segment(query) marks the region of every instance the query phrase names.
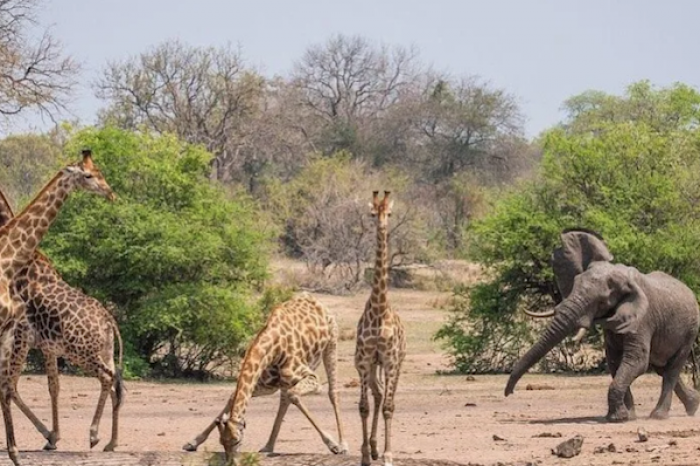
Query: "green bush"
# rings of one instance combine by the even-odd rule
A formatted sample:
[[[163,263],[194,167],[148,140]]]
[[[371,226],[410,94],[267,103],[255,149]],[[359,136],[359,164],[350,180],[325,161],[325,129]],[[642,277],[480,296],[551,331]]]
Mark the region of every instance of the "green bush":
[[[700,244],[700,119],[700,94],[682,85],[658,90],[643,82],[632,85],[624,97],[607,96],[600,93],[587,93],[569,101],[571,118],[564,124],[545,133],[541,138],[544,154],[539,173],[533,181],[524,183],[497,202],[488,216],[473,224],[469,232],[472,257],[490,267],[492,279],[469,290],[458,290],[452,310],[451,319],[436,336],[446,340],[459,370],[508,370],[526,346],[520,309],[540,312],[553,305],[557,295],[549,260],[563,228],[577,226],[592,228],[603,235],[616,261],[635,266],[643,272],[662,270],[679,278],[696,291],[700,290],[700,262],[696,259]],[[504,339],[512,342],[502,349]]]
[[[245,196],[228,194],[207,180],[211,155],[201,148],[181,142],[174,137],[128,132],[112,128],[99,129],[89,128],[73,134],[67,144],[66,153],[75,154],[84,146],[92,147],[98,165],[118,197],[115,203],[98,200],[89,194],[77,193],[70,198],[42,245],[68,282],[79,285],[92,295],[117,306],[122,333],[127,343],[129,371],[142,376],[147,369],[139,360],[145,361],[154,374],[181,376],[206,374],[237,355],[241,346],[261,321],[261,308],[255,297],[266,277],[268,237],[259,226],[254,204]]]

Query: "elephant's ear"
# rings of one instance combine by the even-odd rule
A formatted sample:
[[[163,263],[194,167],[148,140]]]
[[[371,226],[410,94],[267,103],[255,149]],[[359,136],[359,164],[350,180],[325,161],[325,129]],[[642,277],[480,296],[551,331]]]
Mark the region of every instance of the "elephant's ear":
[[[560,237],[562,246],[555,249],[552,258],[552,265],[557,285],[563,298],[567,297],[572,292],[575,276],[585,271],[592,262],[599,261],[612,261],[613,257],[599,234],[591,230],[583,228],[564,229]]]
[[[639,285],[639,273],[631,267],[622,279],[628,282],[620,285],[624,287],[628,287],[629,292],[623,296],[613,315],[604,321],[603,326],[607,329],[618,334],[636,333],[638,329],[639,324],[648,311],[649,303],[647,298],[644,292]]]

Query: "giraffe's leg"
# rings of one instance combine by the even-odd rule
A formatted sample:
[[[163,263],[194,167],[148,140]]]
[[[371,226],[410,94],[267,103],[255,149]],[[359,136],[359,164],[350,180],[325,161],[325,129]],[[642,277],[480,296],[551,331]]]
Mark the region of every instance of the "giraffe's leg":
[[[385,425],[385,439],[384,462],[385,466],[393,466],[393,456],[391,450],[391,431],[394,408],[394,399],[400,373],[401,361],[397,362],[387,361],[384,368],[385,376],[385,386],[383,414]]]
[[[97,376],[101,386],[101,391],[98,399],[98,403],[92,421],[90,428],[90,448],[93,448],[100,440],[98,434],[99,426],[106,402],[107,398],[112,390],[113,380],[112,374],[102,368],[97,369]]]
[[[123,387],[121,379],[122,375],[120,371],[113,371],[112,381],[113,381],[110,391],[112,406],[112,429],[110,441],[104,448],[104,451],[114,451],[118,444],[119,417],[119,413],[123,399]]]
[[[6,443],[8,454],[15,466],[19,466],[18,450],[16,444],[14,432],[14,425],[11,410],[11,404],[14,398],[16,384],[13,380],[13,369],[15,365],[12,360],[14,344],[14,335],[15,323],[10,319],[3,327],[0,331],[0,405],[2,409],[6,434]]]
[[[317,423],[311,414],[302,402],[300,397],[308,393],[316,392],[320,386],[318,379],[313,371],[307,367],[305,367],[299,371],[301,380],[290,389],[287,392],[290,402],[296,406],[305,416],[320,435],[324,443],[332,453],[337,454],[341,453],[341,448]]]
[[[374,408],[370,440],[371,454],[372,459],[375,460],[379,457],[377,446],[377,437],[379,414],[384,398],[382,383],[380,377],[379,367],[375,366],[370,373],[370,388],[372,392],[374,401]]]
[[[12,399],[20,410],[30,421],[41,434],[48,442],[45,449],[50,445],[54,447],[50,449],[55,449],[55,440],[52,441],[52,434],[45,425],[31,410],[22,399],[17,389],[17,387],[22,368],[26,359],[29,349],[29,345],[27,341],[23,341],[23,336],[27,336],[25,332],[18,327],[14,344],[13,354],[12,371],[13,395]]]
[[[340,416],[337,386],[337,328],[335,334],[331,339],[323,355],[323,360],[328,380],[328,395],[333,408],[337,424],[338,438],[338,442],[340,446],[340,454],[346,454],[348,450],[348,446],[344,439],[342,422]]]
[[[285,415],[291,402],[291,401],[285,389],[281,394],[279,407],[270,436],[266,444],[260,451],[263,453],[273,453],[275,444]]]
[[[60,389],[59,374],[58,370],[57,359],[55,355],[48,351],[43,351],[45,362],[45,367],[47,374],[49,391],[51,399],[52,413],[52,431],[47,438],[48,442],[44,447],[45,450],[56,450],[56,443],[60,438],[60,434],[58,408],[58,398]]]
[[[371,464],[368,422],[370,407],[369,408],[368,392],[370,383],[369,380],[370,378],[369,373],[370,369],[365,366],[357,368],[361,379],[361,385],[359,409],[362,422],[363,440],[361,450],[362,455],[361,466],[368,466]]]

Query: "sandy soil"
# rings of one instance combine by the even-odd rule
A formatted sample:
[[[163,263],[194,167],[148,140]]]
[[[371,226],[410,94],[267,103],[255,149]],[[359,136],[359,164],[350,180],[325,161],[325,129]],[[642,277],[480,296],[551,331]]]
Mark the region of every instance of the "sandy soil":
[[[571,377],[528,374],[522,379],[513,397],[503,398],[506,376],[437,376],[435,370],[447,368],[446,361],[432,335],[446,317],[438,307],[447,300],[448,294],[395,290],[391,300],[400,311],[409,334],[409,352],[397,396],[393,443],[394,457],[446,459],[475,464],[585,464],[598,465],[621,464],[700,464],[700,422],[686,416],[679,401],[675,399],[671,418],[665,421],[647,419],[660,390],[660,378],[654,375],[643,376],[633,385],[640,420],[623,424],[603,423],[609,379],[605,376]],[[205,427],[222,408],[233,387],[231,383],[203,384],[130,382],[121,420],[119,451],[176,451]],[[317,296],[338,316],[343,338],[340,347],[341,404],[347,439],[353,454],[358,454],[361,441],[361,427],[357,407],[359,397],[352,359],[354,344],[353,332],[368,292],[347,297]],[[88,451],[88,428],[99,392],[96,379],[63,376],[60,397],[62,430],[59,448],[64,451]],[[276,450],[285,453],[322,453],[326,451],[315,431],[297,410],[290,408]],[[253,399],[248,411],[244,450],[255,451],[265,443],[277,409],[278,396]],[[46,423],[50,420],[49,400],[45,377],[33,375],[22,377],[19,389],[25,400]],[[335,436],[332,410],[324,392],[306,397],[306,404],[322,426]],[[20,450],[34,450],[42,447],[45,442],[18,410],[14,409]],[[551,448],[578,433],[585,438],[581,455],[571,460],[557,458],[551,454]],[[108,406],[101,425],[102,446],[108,441],[112,417]],[[218,439],[212,438],[199,449],[219,452]],[[637,429],[641,427],[649,433],[649,441],[638,443]],[[614,444],[616,452],[594,453],[595,448]],[[545,385],[548,390],[525,390],[528,384]]]

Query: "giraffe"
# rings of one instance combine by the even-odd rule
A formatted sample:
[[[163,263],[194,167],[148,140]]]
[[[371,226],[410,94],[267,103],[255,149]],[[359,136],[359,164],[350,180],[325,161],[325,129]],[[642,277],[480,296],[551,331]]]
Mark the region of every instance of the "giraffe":
[[[25,304],[26,312],[15,331],[15,343],[12,356],[23,364],[31,343],[42,351],[46,364],[49,390],[51,397],[53,429],[49,431],[24,403],[16,391],[13,399],[17,405],[46,439],[45,450],[56,450],[56,442],[60,439],[58,413],[59,376],[56,358],[63,356],[89,374],[97,375],[102,388],[93,422],[90,431],[90,447],[94,447],[98,442],[97,432],[107,395],[112,394],[112,437],[104,451],[113,451],[117,444],[119,410],[123,397],[122,369],[123,347],[117,324],[111,313],[95,299],[68,285],[53,267],[49,259],[37,250],[33,259],[16,274],[14,290]],[[15,216],[4,194],[0,190],[0,228]],[[114,336],[119,342],[119,367],[115,370],[113,359]]]
[[[272,310],[265,325],[251,343],[242,362],[236,387],[222,412],[201,434],[182,448],[188,451],[195,451],[200,444],[204,442],[215,427],[219,429],[220,441],[225,450],[227,461],[232,461],[243,438],[245,423],[245,411],[251,397],[270,395],[280,389],[281,393],[279,407],[269,439],[260,452],[272,453],[284,417],[290,404],[294,404],[306,417],[319,434],[327,447],[335,454],[346,454],[347,446],[343,439],[342,424],[339,413],[336,370],[337,364],[337,343],[338,329],[335,319],[322,304],[308,294],[304,293],[281,304]],[[314,371],[322,360],[329,380],[328,394],[334,410],[339,438],[337,443],[320,427],[300,399],[302,395],[318,391],[320,383]]]
[[[15,465],[19,464],[18,453],[14,433],[14,426],[11,411],[11,402],[15,397],[18,375],[24,362],[12,357],[15,344],[15,331],[21,329],[17,317],[25,314],[25,304],[17,293],[15,280],[17,273],[34,258],[39,243],[51,225],[70,192],[77,188],[93,192],[112,200],[116,197],[99,170],[93,163],[91,150],[84,150],[82,160],[62,168],[22,212],[0,228],[0,400],[6,432],[8,454]]]
[[[394,463],[391,448],[391,426],[394,409],[394,398],[402,364],[406,353],[405,331],[398,315],[389,304],[387,295],[388,283],[388,218],[391,214],[393,201],[389,200],[390,192],[385,190],[383,199],[378,199],[378,191],[373,191],[373,203],[370,203],[371,215],[375,218],[377,231],[376,259],[371,294],[357,327],[355,365],[361,380],[361,391],[359,407],[363,432],[362,457],[362,466],[370,466],[371,459],[378,460],[377,441],[377,433],[379,409],[382,408],[385,426],[385,445],[383,458],[385,466],[390,466]],[[374,400],[374,412],[371,433],[368,437],[368,421],[370,410],[367,389],[371,389]],[[385,388],[381,382],[382,369],[385,381]]]

